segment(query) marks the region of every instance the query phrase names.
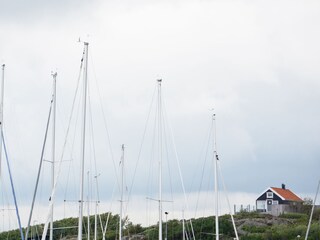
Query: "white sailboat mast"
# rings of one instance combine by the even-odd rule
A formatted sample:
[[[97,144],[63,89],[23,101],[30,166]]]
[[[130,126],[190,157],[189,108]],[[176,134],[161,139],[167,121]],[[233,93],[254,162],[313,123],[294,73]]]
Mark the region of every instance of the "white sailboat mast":
[[[0,111],[0,131],[2,134],[3,127],[3,111],[4,93],[4,76],[5,64],[2,64],[2,72],[1,89],[1,94]],[[3,138],[2,140],[2,135],[1,133],[0,136],[0,175],[1,177],[2,169],[2,144]]]
[[[51,173],[51,177],[52,191],[54,187],[55,171],[55,141],[56,115],[56,82],[57,72],[56,72],[52,74],[53,78],[53,95],[52,99],[53,103],[53,109],[52,128],[52,160]],[[49,239],[52,240],[53,240],[53,216],[54,204],[52,204],[51,206],[51,210],[50,229],[50,235]]]
[[[90,240],[90,195],[89,197],[90,189],[90,173],[88,170],[87,175],[88,190],[87,197],[87,239]]]
[[[85,148],[85,139],[86,119],[86,110],[87,90],[87,79],[88,59],[88,45],[89,45],[86,41],[84,44],[84,52],[85,50],[84,59],[84,63],[83,84],[83,110],[82,114],[83,118],[82,124],[81,145],[81,158],[80,156],[81,164],[81,171],[80,190],[79,209],[78,230],[78,240],[82,240],[82,229],[83,209],[83,195],[84,175],[84,168]]]
[[[161,117],[162,119],[161,112],[162,112],[161,105],[161,87],[162,79],[158,79],[157,82],[158,80],[158,144],[159,164],[159,240],[162,240],[162,124]]]
[[[99,198],[98,183],[98,178],[100,174],[99,174],[95,176],[94,175],[96,187],[96,193],[95,210],[95,217],[94,230],[95,228],[94,233],[94,240],[97,240],[97,233],[98,217],[97,219],[98,211]]]
[[[181,239],[185,240],[185,224],[184,215],[184,211],[182,211],[182,218],[183,228],[182,233],[183,231],[183,238]]]
[[[97,211],[98,203],[96,200],[95,205],[95,209],[94,224],[94,240],[97,240]]]
[[[123,239],[122,238],[122,217],[123,201],[123,191],[124,175],[124,144],[122,144],[121,150],[122,148],[121,165],[121,193],[120,204],[120,208],[119,225],[119,240]]]
[[[214,133],[213,138],[213,154],[214,160],[215,182],[214,186],[215,190],[215,226],[216,230],[215,232],[216,236],[216,240],[219,240],[219,227],[218,210],[219,204],[218,199],[219,201],[218,190],[218,158],[216,146],[216,129],[215,118],[215,114],[214,112],[212,122],[213,120],[213,129]]]
[[[319,180],[316,193],[313,203],[311,211],[309,220],[307,229],[305,237],[305,240],[309,239],[308,238],[309,233],[312,221],[312,218],[316,202],[318,193],[319,192],[320,184],[320,180]]]

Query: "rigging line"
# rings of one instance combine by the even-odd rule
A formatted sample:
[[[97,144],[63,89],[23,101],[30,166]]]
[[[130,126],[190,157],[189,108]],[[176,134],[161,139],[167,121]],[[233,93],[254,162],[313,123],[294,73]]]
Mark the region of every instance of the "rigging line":
[[[71,123],[73,116],[74,109],[76,109],[75,120],[74,128],[75,130],[78,122],[80,111],[80,101],[76,102],[78,95],[79,86],[82,75],[83,59],[84,55],[83,54],[82,58],[78,76],[76,89],[73,100],[71,114],[69,117],[69,121],[68,125],[67,132],[69,132],[71,127]],[[72,172],[74,183],[76,182],[75,180],[75,176],[73,156],[73,151],[75,143],[76,135],[75,131],[74,129],[71,144],[70,157],[69,157],[71,161],[69,162],[68,166],[67,177],[65,186],[64,191],[64,199],[68,198],[67,197],[67,193],[69,185],[70,175],[71,169],[73,170]],[[76,104],[77,102],[77,106],[76,108]]]
[[[152,178],[153,174],[155,157],[156,141],[157,121],[157,114],[156,114],[158,111],[158,104],[155,103],[155,111],[153,123],[153,128],[152,141],[150,154],[150,158],[148,162],[149,164],[148,178],[147,185],[147,196],[152,195],[151,190],[150,190],[152,187],[154,178]],[[148,226],[150,226],[151,222],[150,205],[150,201],[147,199],[146,198],[147,203],[146,214],[146,218]],[[153,105],[153,100],[152,98],[152,103],[150,107],[150,111],[149,114],[151,114],[151,109]]]
[[[1,189],[2,201],[3,203],[2,208],[5,209],[10,209],[9,199],[6,187],[6,185],[3,180],[3,174],[1,174],[0,177],[2,185]],[[10,210],[8,213],[9,222],[8,226],[9,224],[9,230],[10,228],[10,218],[11,220],[10,214]],[[4,215],[4,210],[3,213],[3,231],[4,229],[4,222],[5,224]]]
[[[90,89],[90,85],[88,82],[88,113],[89,115],[88,119],[89,125],[89,129],[87,130],[91,130],[91,133],[89,137],[88,136],[88,141],[92,140],[91,141],[90,145],[89,143],[90,149],[90,154],[89,163],[90,173],[92,173],[92,155],[93,157],[95,171],[94,174],[95,177],[97,175],[96,160],[95,150],[94,139],[93,123],[92,118],[92,109],[91,100]],[[91,200],[92,198],[92,179],[93,179],[92,177],[88,179],[88,195]],[[91,208],[91,204],[89,202],[89,209]]]
[[[172,180],[172,175],[170,169],[170,163],[169,159],[168,144],[166,134],[166,124],[164,123],[168,122],[166,118],[165,113],[166,113],[164,108],[163,120],[164,124],[163,125],[164,144],[165,144],[167,159],[167,164],[169,176],[170,188],[172,200],[173,202],[173,197]]]
[[[104,230],[103,231],[103,240],[105,237],[105,233],[106,235],[107,228],[109,221],[111,213],[112,212],[108,212],[107,218]]]
[[[125,194],[126,198],[124,198],[128,200],[128,188],[126,172],[127,172],[126,167],[126,165],[122,166],[124,167],[124,180]],[[123,211],[123,215],[126,216],[128,212],[127,207],[129,204],[129,202],[127,202],[125,206],[126,206]]]
[[[149,166],[147,186],[147,196],[152,195],[152,191],[150,190],[152,187],[154,183],[153,182],[154,178],[150,177],[153,176],[154,165],[156,148],[156,140],[157,124],[157,120],[158,104],[155,103],[155,111],[153,123],[153,132],[152,137],[151,152],[150,150],[151,155],[149,161],[148,160]],[[146,218],[148,226],[150,226],[151,222],[150,205],[149,201],[150,200],[146,199],[147,203],[146,208]],[[153,106],[153,99],[150,108],[149,116],[150,115],[152,106]]]
[[[147,196],[152,195],[152,191],[149,189],[152,189],[153,183],[154,178],[150,177],[153,176],[153,169],[155,158],[155,148],[156,142],[157,120],[157,113],[156,115],[157,110],[157,106],[156,105],[156,110],[154,116],[153,134],[151,147],[150,158],[148,162],[149,164],[149,169],[148,173],[149,173],[148,177],[147,192]],[[150,225],[151,220],[150,209],[150,203],[151,202],[147,201],[147,209],[146,216],[148,224]]]
[[[4,200],[4,196],[6,192],[2,190],[1,193],[1,201],[2,199],[1,203],[3,204],[2,207],[4,210],[4,205],[5,201]],[[5,189],[3,187],[5,185],[1,183],[3,183],[3,178],[1,173],[0,178],[0,187],[1,189]],[[2,185],[3,185],[2,187],[1,184]]]
[[[39,184],[37,192],[37,195],[35,200],[35,204],[36,206],[38,202],[39,203],[43,201],[43,199],[48,200],[48,196],[47,194],[43,194],[44,190],[43,192],[44,186],[43,188],[44,182],[44,176],[48,176],[47,169],[44,167],[40,174]],[[38,219],[40,218],[39,213],[38,211],[35,211],[32,216],[32,218]],[[30,222],[31,226],[30,227],[32,226],[32,222]],[[43,161],[44,162],[45,162],[44,158]],[[45,196],[45,197],[42,196],[46,195]]]
[[[313,203],[311,211],[309,220],[306,233],[305,238],[305,240],[309,239],[308,238],[309,233],[312,220],[312,218],[316,202],[318,193],[319,192],[320,184],[320,180],[319,180],[316,193]]]
[[[30,228],[31,221],[33,212],[34,205],[38,188],[39,181],[41,173],[43,160],[45,149],[47,138],[48,131],[51,117],[52,107],[54,100],[54,95],[52,95],[52,99],[51,99],[48,117],[46,127],[45,134],[42,147],[39,165],[34,192],[32,201],[31,205],[31,209],[29,215],[28,223],[26,233],[25,238],[28,239],[28,235]]]
[[[73,152],[75,144],[76,136],[76,130],[79,118],[80,112],[80,101],[77,102],[75,121],[73,132],[71,147],[70,154],[70,158],[71,160],[69,164],[67,176],[67,182],[66,184],[64,197],[66,200],[67,196],[66,197],[69,184],[69,179],[71,182],[70,178],[70,173],[72,168],[72,172],[71,174],[73,178],[73,182],[75,186],[76,184],[76,177],[74,164],[73,157]],[[75,97],[74,101],[76,101],[77,95],[78,94],[77,91]],[[81,73],[80,73],[79,78],[80,80],[81,74]],[[70,118],[70,124],[72,120]],[[81,97],[80,95],[79,98]],[[81,69],[80,70],[81,72]],[[75,195],[75,192],[74,193]]]
[[[81,71],[83,66],[83,62],[85,51],[83,51],[80,67],[80,69],[76,88],[74,97],[72,105],[71,113],[69,117],[69,121],[67,130],[63,146],[60,160],[58,165],[58,169],[57,174],[55,177],[54,186],[51,193],[51,200],[49,204],[49,210],[47,215],[46,222],[43,229],[42,240],[45,240],[48,228],[48,224],[50,220],[51,214],[51,206],[53,205],[53,201],[55,196],[55,190],[58,180],[61,171],[62,161],[64,156],[65,150],[67,144],[67,140],[69,133],[70,128],[70,124],[72,119],[74,107],[75,102],[79,86],[80,79],[81,75]]]
[[[173,212],[172,216],[174,219],[174,203],[173,199],[172,176],[170,168],[169,154],[168,149],[167,134],[166,130],[166,126],[167,126],[169,121],[168,120],[167,112],[166,111],[164,103],[163,106],[163,119],[164,125],[163,129],[164,135],[164,141],[166,150],[167,160],[167,164],[169,176],[169,180],[170,186],[171,196]]]
[[[22,230],[20,218],[19,211],[17,203],[15,191],[14,187],[13,180],[11,172],[9,160],[7,152],[7,148],[6,147],[4,135],[2,129],[1,133],[2,141],[5,154],[8,170],[10,178],[10,180],[14,202],[16,210],[16,212],[19,228],[20,233],[21,237],[21,240],[24,240],[24,235]]]
[[[210,138],[210,133],[212,125],[211,121],[208,127],[207,127],[205,132],[207,133],[204,138],[201,147],[202,145],[201,150],[199,156],[197,159],[203,159],[203,153],[205,156],[204,160],[205,159],[206,159],[208,151]],[[196,175],[196,174],[198,171],[199,168],[201,172],[201,168],[200,164],[197,164],[197,167],[193,174],[191,185],[190,189],[193,189],[193,185],[195,181]]]
[[[89,55],[90,62],[91,60],[92,69],[96,85],[97,93],[98,93],[98,97],[102,114],[104,123],[104,125],[107,135],[107,141],[109,146],[111,158],[113,163],[114,171],[115,172],[117,181],[118,187],[120,190],[118,175],[116,174],[117,172],[116,164],[114,158],[114,154],[112,150],[110,137],[109,130],[107,122],[106,113],[105,115],[104,107],[102,101],[102,99],[98,82],[98,80],[94,66],[93,61],[93,55],[92,52],[90,57]]]
[[[97,167],[96,153],[95,148],[94,136],[94,132],[92,116],[92,111],[90,89],[90,84],[88,84],[89,91],[88,89],[89,95],[89,106],[90,106],[89,110],[90,120],[90,124],[92,135],[93,152],[94,158],[95,176],[99,175],[98,174]],[[97,79],[96,73],[93,62],[93,56],[92,51],[91,49],[91,54],[89,57],[91,61],[91,65],[93,72],[94,77],[96,84],[97,92],[98,90],[99,101],[102,102],[100,96],[100,94]],[[111,144],[109,145],[110,149],[111,149]],[[97,180],[97,185],[98,183],[98,178]],[[109,139],[109,135],[108,133],[108,137]],[[99,197],[98,195],[98,199],[99,201]],[[103,114],[104,116],[104,113]]]
[[[181,170],[179,157],[177,151],[174,139],[173,131],[171,126],[169,122],[168,124],[169,130],[171,134],[171,140],[173,144],[173,146],[175,157],[177,162],[179,175],[183,191],[184,195],[185,203],[187,209],[189,212],[189,208],[187,200],[185,188],[183,179]],[[192,222],[190,217],[190,225],[192,232],[193,239],[195,239],[195,237]],[[164,104],[166,110],[166,103],[164,100]]]
[[[97,175],[98,177],[97,167],[96,150],[95,146],[94,133],[93,121],[92,114],[92,107],[91,103],[90,90],[88,95],[89,101],[89,119],[91,131],[91,137],[93,153],[94,165],[95,171],[94,175],[96,179],[96,192],[98,202],[100,199],[99,195],[98,180]],[[89,85],[88,86],[89,88]]]
[[[189,238],[189,233],[190,231],[188,223],[186,224],[185,225],[186,231],[185,235],[186,233],[186,239],[188,240]]]
[[[158,86],[155,86],[151,102],[149,109],[148,115],[147,116],[147,120],[145,126],[141,143],[139,151],[138,156],[137,162],[135,167],[133,177],[131,183],[131,185],[129,189],[129,195],[128,193],[129,198],[127,199],[130,199],[133,186],[137,169],[137,167],[139,163],[140,158],[145,137],[148,124],[151,111],[151,107],[152,107],[157,87]]]
[[[3,205],[2,204],[4,210],[5,208],[5,204],[6,202],[8,207],[7,207],[9,210],[9,200],[6,187],[4,182],[3,179],[3,174],[1,174],[0,177],[0,187],[2,184],[1,191],[1,197]]]
[[[96,152],[94,136],[94,131],[92,113],[92,108],[90,90],[90,84],[88,84],[88,88],[89,108],[89,123],[91,131],[91,140],[94,163],[94,176],[95,184],[94,182],[95,188],[95,222],[98,211],[98,203],[100,202],[99,187],[98,175],[99,176],[97,169],[97,165]],[[93,185],[93,181],[91,178],[91,190],[90,192],[91,196],[91,200],[92,198]],[[90,170],[91,168],[91,164],[90,165]],[[90,161],[91,162],[91,158]]]
[[[152,178],[153,174],[155,157],[156,142],[157,122],[157,118],[158,106],[155,102],[155,110],[153,123],[153,130],[150,155],[150,158],[148,162],[149,164],[149,169],[148,173],[149,173],[148,177],[147,188],[147,196],[152,195],[152,191],[151,190],[153,186],[154,183],[153,182],[154,178]],[[151,206],[149,205],[151,205],[150,201],[147,200],[146,219],[149,227],[151,224],[151,209],[150,211]]]
[[[199,187],[196,206],[195,215],[194,217],[196,218],[196,215],[198,210],[198,206],[200,195],[201,190],[203,181],[205,168],[207,160],[209,149],[209,144],[211,140],[211,134],[213,130],[213,125],[211,120],[211,122],[208,136],[207,149],[206,147],[205,159],[202,170],[200,185]]]
[[[97,204],[97,213],[99,220],[101,231],[102,232],[103,232],[103,228],[101,216],[100,211],[99,205],[100,207],[99,202],[95,203]]]
[[[149,166],[147,186],[147,196],[151,195],[151,189],[153,185],[153,181],[154,179],[150,176],[153,176],[153,164],[155,157],[156,133],[157,127],[157,116],[155,113],[154,118],[153,133],[152,138],[151,151],[150,153]],[[155,107],[157,108],[157,106]],[[157,113],[157,109],[156,110]]]
[[[209,196],[210,182],[211,178],[209,176],[207,186],[205,193],[206,194],[205,199],[204,206],[205,206],[202,213],[202,218],[200,226],[201,226],[200,228],[200,232],[202,232],[202,229],[204,224],[205,218],[208,218],[204,216],[206,215],[205,214],[208,202],[207,204],[207,202],[209,197],[207,196]],[[210,169],[214,166],[212,166],[212,162],[210,162],[211,164],[209,167]],[[200,234],[200,240],[201,240],[202,236]]]
[[[155,147],[156,139],[155,141],[156,135],[156,122],[157,116],[155,113],[154,118],[153,133],[151,149],[151,154],[149,162],[149,166],[147,186],[147,196],[151,195],[150,190],[150,189],[152,186],[153,185],[151,176],[153,176],[153,168],[154,157]],[[148,200],[147,199],[146,219],[149,225],[151,221],[150,220],[149,209],[150,205]],[[157,106],[155,107],[157,108]],[[157,109],[156,110],[157,113]]]
[[[220,188],[220,183],[219,179],[220,175],[219,176],[218,167],[217,169],[217,179],[213,178],[214,185],[216,181],[217,182],[217,197],[218,198],[214,197],[214,203],[218,205],[218,207],[215,207],[214,212],[214,216],[218,218],[219,219],[219,212],[221,212],[222,211],[218,208],[221,204],[221,191],[219,190]],[[210,161],[211,165],[210,164],[211,171],[209,172],[214,172],[215,170],[215,161],[217,161],[216,155],[217,153],[217,151],[215,151],[213,156],[212,157],[212,161]],[[214,191],[214,195],[216,192],[216,191]],[[217,221],[219,224],[219,220]],[[218,164],[216,165],[218,166]],[[208,185],[209,187],[209,184]],[[209,190],[208,191],[209,193]]]
[[[114,198],[114,194],[116,187],[116,183],[115,185],[114,183],[113,188],[110,204],[110,208],[108,209],[110,209],[106,223],[104,229],[102,229],[104,235],[106,234],[108,223],[110,214],[111,214],[112,207],[114,200],[113,202]]]
[[[219,160],[218,162],[218,169],[220,173],[220,179],[221,177],[223,188],[224,186],[225,195],[227,202],[229,210],[229,214],[230,214],[234,230],[236,237],[237,240],[239,240],[239,239],[235,223],[231,208],[230,202],[228,196],[226,187],[223,176],[222,175],[221,166],[220,166],[221,164]],[[320,185],[320,182],[319,183]]]

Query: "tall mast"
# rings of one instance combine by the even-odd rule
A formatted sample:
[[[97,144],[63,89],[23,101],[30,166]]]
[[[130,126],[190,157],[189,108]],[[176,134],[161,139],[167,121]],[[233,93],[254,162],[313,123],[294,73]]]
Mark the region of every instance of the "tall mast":
[[[82,127],[81,142],[81,171],[80,190],[79,209],[78,230],[78,240],[82,240],[82,229],[83,209],[83,195],[84,175],[84,168],[85,148],[85,137],[86,117],[86,110],[87,90],[87,80],[88,60],[88,45],[90,45],[86,42],[84,42],[84,52],[85,50],[84,59],[84,63],[83,84],[83,113],[82,111],[83,117]]]
[[[87,239],[90,240],[90,195],[89,197],[90,191],[90,182],[89,175],[90,177],[90,173],[88,170],[87,175],[88,190],[87,197]]]
[[[162,240],[162,124],[161,117],[162,119],[161,112],[162,112],[161,105],[161,85],[162,79],[160,79],[156,80],[158,81],[158,144],[159,164],[159,240]]]
[[[2,159],[1,160],[2,152],[2,147],[4,148],[4,152],[8,170],[13,198],[15,206],[16,213],[18,222],[21,239],[22,240],[24,240],[23,230],[22,230],[20,217],[16,197],[11,170],[5,143],[4,139],[3,130],[3,111],[4,91],[4,74],[5,64],[2,64],[2,78],[1,85],[0,114],[0,162],[0,178],[1,176],[1,171],[2,171],[1,167],[1,163]]]
[[[2,134],[3,127],[3,111],[4,93],[4,74],[5,64],[2,64],[2,72],[1,89],[1,94],[0,111],[0,131]],[[3,138],[2,140],[2,135],[1,133],[0,136],[0,175],[1,177],[2,169],[2,144]]]
[[[97,217],[98,211],[99,198],[98,183],[98,178],[100,174],[96,174],[98,175],[94,176],[96,183],[95,181],[96,185],[96,194],[95,209],[95,217],[94,230],[95,228],[94,236],[94,240],[97,240],[97,227],[98,221]]]
[[[40,161],[39,165],[38,170],[35,187],[33,195],[29,217],[26,232],[25,239],[28,239],[28,235],[30,228],[35,200],[36,198],[39,181],[41,173],[42,165],[44,160],[43,158],[44,156],[47,139],[48,132],[51,119],[52,109],[55,102],[54,97],[55,97],[55,93],[53,92],[52,95],[51,103],[48,117],[46,127],[44,139],[42,147]],[[53,207],[49,207],[49,213],[47,219],[47,224],[46,222],[44,233],[42,238],[44,239],[46,236],[48,227],[49,222],[51,222],[52,211]],[[49,206],[53,206],[53,197],[51,194],[49,201]],[[54,87],[53,91],[54,90],[56,88]]]
[[[98,202],[96,199],[95,204],[95,209],[94,224],[94,240],[97,240],[97,214]]]
[[[215,116],[215,112],[213,115],[213,129],[214,133],[213,140],[213,147],[214,163],[215,169],[214,167],[215,175],[215,182],[214,186],[215,190],[215,226],[216,230],[215,232],[216,236],[216,240],[219,240],[219,231],[218,206],[219,208],[218,197],[218,157],[216,147],[216,133]]]
[[[312,220],[312,218],[316,202],[318,193],[319,192],[320,184],[320,180],[319,180],[316,193],[313,203],[311,211],[309,220],[307,229],[305,237],[305,240],[309,239],[308,238],[309,233]]]
[[[52,96],[53,102],[53,110],[52,129],[52,164],[51,175],[52,191],[54,187],[54,183],[55,165],[55,139],[56,115],[56,82],[57,72],[56,72],[52,74],[53,78],[53,98]],[[53,212],[54,206],[52,203],[51,210],[50,231],[50,240],[53,240]]]
[[[123,200],[123,191],[124,175],[124,144],[122,144],[121,150],[122,148],[121,165],[121,191],[120,208],[119,225],[119,240],[122,240],[122,216]]]
[[[96,200],[95,205],[95,210],[94,225],[94,240],[97,240],[97,210],[98,204]]]
[[[182,216],[183,230],[183,238],[181,239],[185,240],[185,226],[184,213],[184,209],[182,212]]]

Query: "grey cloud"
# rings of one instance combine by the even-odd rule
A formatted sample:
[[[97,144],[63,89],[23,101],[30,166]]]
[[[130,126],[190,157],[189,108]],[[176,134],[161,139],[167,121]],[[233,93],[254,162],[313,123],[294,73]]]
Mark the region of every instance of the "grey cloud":
[[[275,11],[276,2],[228,1],[177,1],[173,3],[156,1],[149,4],[139,0],[139,5],[110,2],[96,2],[92,5],[85,1],[31,2],[7,3],[1,10],[1,30],[0,59],[5,59],[6,69],[5,122],[16,181],[22,202],[29,202],[33,188],[51,93],[51,70],[58,69],[59,120],[60,138],[57,144],[61,146],[69,114],[83,46],[76,42],[79,36],[87,33],[91,34],[89,72],[92,94],[93,111],[98,112],[100,108],[94,81],[98,82],[107,115],[115,162],[119,160],[121,143],[127,144],[128,182],[132,177],[132,170],[135,165],[146,118],[156,79],[159,75],[164,79],[163,88],[169,120],[173,128],[187,191],[198,191],[200,172],[203,161],[204,140],[210,123],[211,107],[216,108],[217,118],[218,148],[228,188],[233,191],[259,192],[270,185],[278,185],[284,182],[298,192],[313,192],[313,183],[318,179],[319,160],[319,90],[320,34],[311,26],[319,20],[317,2],[302,3],[297,7],[290,1],[286,1]],[[95,119],[97,125],[98,153],[103,191],[100,195],[109,200],[114,183],[114,171],[103,129],[101,113]],[[135,193],[143,193],[145,189],[146,165],[140,165],[134,188]],[[176,180],[173,190],[177,192],[182,191]],[[143,160],[147,161],[149,152],[147,148]],[[209,166],[206,177],[210,176]],[[24,25],[15,23],[23,21]]]

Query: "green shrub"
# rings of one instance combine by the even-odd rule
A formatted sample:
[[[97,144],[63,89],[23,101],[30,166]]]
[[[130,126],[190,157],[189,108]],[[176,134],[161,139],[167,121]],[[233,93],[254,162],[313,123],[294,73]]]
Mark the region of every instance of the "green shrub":
[[[250,226],[246,225],[248,226],[243,226],[243,228],[242,229],[247,232],[252,233],[264,233],[268,227],[266,226]]]
[[[302,213],[283,213],[285,214],[282,214],[278,217],[282,218],[293,219],[306,219],[307,217],[307,215]]]

